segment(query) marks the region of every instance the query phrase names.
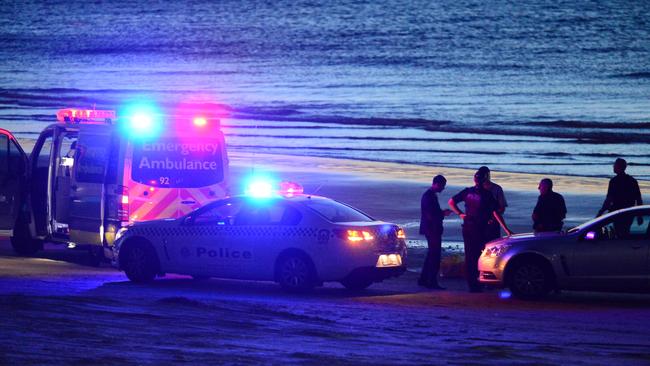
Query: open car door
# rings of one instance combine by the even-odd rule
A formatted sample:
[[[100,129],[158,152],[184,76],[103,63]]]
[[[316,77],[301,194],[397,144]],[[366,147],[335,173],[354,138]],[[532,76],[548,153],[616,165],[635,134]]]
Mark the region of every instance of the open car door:
[[[70,241],[76,244],[89,244],[102,246],[103,242],[103,230],[106,172],[111,152],[111,146],[113,126],[101,124],[87,124],[80,127],[74,158],[72,180],[70,188],[69,223]]]
[[[11,234],[25,196],[24,188],[26,187],[26,175],[28,160],[26,155],[12,134],[8,130],[0,129],[0,233],[5,234]]]

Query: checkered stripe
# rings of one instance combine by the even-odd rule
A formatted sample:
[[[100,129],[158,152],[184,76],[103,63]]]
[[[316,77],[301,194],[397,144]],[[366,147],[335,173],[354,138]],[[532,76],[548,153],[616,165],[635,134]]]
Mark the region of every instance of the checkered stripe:
[[[269,238],[286,237],[295,238],[299,237],[304,238],[317,238],[318,229],[309,227],[290,227],[268,226],[197,226],[159,227],[147,226],[145,227],[135,227],[129,230],[127,235],[131,237],[135,235],[149,237],[201,237],[205,236],[226,237],[265,237]]]

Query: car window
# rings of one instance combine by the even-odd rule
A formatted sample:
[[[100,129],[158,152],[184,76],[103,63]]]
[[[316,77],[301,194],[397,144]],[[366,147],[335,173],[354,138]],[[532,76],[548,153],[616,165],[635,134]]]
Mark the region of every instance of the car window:
[[[217,204],[199,213],[194,219],[193,223],[199,225],[232,225],[235,218],[242,209],[242,202],[238,201],[225,201],[220,204]]]
[[[237,225],[298,225],[302,218],[301,213],[295,208],[283,202],[247,202],[236,217],[234,224]]]
[[[601,225],[589,231],[595,231],[597,239],[602,240],[625,240],[646,239],[650,237],[650,234],[648,225],[650,221],[650,215],[646,214],[640,214],[636,215],[630,214],[621,214],[613,217]]]
[[[330,199],[316,198],[312,198],[312,199],[301,201],[302,204],[317,212],[320,215],[324,217],[331,222],[367,222],[374,221],[373,219],[360,211],[336,201]]]
[[[633,218],[632,223],[630,227],[630,238],[643,238],[647,239],[650,238],[650,215],[638,215]]]

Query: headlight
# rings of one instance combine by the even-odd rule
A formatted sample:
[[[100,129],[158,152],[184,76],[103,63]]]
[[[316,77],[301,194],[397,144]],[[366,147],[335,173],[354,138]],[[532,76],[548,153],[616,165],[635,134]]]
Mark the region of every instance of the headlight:
[[[128,230],[127,228],[122,228],[118,230],[115,236],[115,241],[117,241],[122,237],[125,235]]]
[[[498,245],[490,247],[485,249],[483,255],[486,256],[492,257],[496,257],[500,256],[505,253],[511,248],[511,244],[500,244],[502,245]]]

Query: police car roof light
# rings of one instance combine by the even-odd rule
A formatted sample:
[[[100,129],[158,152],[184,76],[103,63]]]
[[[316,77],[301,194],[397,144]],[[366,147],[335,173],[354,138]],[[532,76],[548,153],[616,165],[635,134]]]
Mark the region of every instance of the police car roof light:
[[[62,123],[84,123],[88,124],[107,123],[112,123],[116,118],[116,112],[112,110],[80,109],[81,108],[68,108],[57,111],[57,120]]]
[[[274,192],[273,185],[270,181],[266,180],[253,180],[248,186],[246,190],[246,194],[254,198],[268,198],[272,197]]]
[[[294,182],[286,181],[281,181],[280,184],[279,190],[279,194],[284,196],[291,197],[295,195],[303,194],[304,192],[304,188],[299,184]]]

